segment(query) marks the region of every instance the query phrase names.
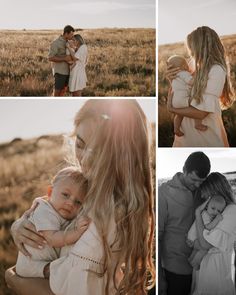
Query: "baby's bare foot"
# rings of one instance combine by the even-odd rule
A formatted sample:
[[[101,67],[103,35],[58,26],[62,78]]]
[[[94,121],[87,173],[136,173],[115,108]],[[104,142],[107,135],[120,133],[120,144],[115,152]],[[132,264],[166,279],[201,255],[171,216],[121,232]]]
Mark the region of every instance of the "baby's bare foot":
[[[184,136],[184,133],[183,132],[179,130],[175,130],[174,132],[176,136],[180,137]]]
[[[209,128],[205,125],[201,124],[202,125],[197,125],[194,127],[198,130],[203,131],[205,131]]]

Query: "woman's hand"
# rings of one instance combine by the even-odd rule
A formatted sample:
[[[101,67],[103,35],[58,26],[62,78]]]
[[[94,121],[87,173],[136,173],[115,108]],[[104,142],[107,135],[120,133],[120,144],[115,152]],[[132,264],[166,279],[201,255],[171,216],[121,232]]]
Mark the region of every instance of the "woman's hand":
[[[42,295],[40,294],[49,295],[53,295],[52,291],[50,289],[49,285],[49,281],[41,278],[24,278],[17,275],[15,271],[15,267],[12,267],[5,272],[5,278],[8,288],[12,289],[16,294],[23,295],[30,295],[34,294],[35,295]]]
[[[195,211],[195,214],[196,216],[202,213],[202,212],[206,207],[210,199],[210,196],[205,202],[198,207],[197,208]]]
[[[169,82],[171,85],[172,80],[176,78],[177,74],[182,70],[178,67],[174,68],[173,66],[169,65],[167,65],[166,77],[166,78]]]
[[[45,246],[46,242],[46,241],[36,230],[34,225],[24,217],[22,217],[13,223],[11,227],[11,231],[13,239],[17,247],[23,254],[27,256],[31,256],[29,252],[26,249],[24,245],[25,244],[34,248],[38,248],[41,249]]]
[[[174,107],[173,109],[172,103],[173,95],[172,88],[170,88],[168,92],[167,103],[167,110],[172,113],[174,112]]]

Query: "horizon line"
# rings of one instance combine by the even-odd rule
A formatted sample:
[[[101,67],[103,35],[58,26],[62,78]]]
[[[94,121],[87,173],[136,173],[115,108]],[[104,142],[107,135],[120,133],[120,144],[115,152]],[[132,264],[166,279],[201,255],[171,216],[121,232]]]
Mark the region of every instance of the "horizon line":
[[[186,41],[184,40],[178,40],[180,41],[175,41],[167,43],[158,43],[158,46],[171,45],[173,45],[179,43],[183,43]],[[236,33],[231,33],[233,34],[227,34],[226,36],[225,34],[223,35],[218,36],[223,39],[229,37],[229,36],[233,36],[235,35],[236,37]]]
[[[62,28],[1,28],[0,26],[0,30],[5,31],[39,31],[49,31],[56,30],[54,31],[63,30],[63,26]],[[99,29],[153,29],[157,30],[156,29],[155,27],[119,27],[114,26],[112,27],[97,27],[79,28],[75,28],[74,27],[75,31],[82,30]]]

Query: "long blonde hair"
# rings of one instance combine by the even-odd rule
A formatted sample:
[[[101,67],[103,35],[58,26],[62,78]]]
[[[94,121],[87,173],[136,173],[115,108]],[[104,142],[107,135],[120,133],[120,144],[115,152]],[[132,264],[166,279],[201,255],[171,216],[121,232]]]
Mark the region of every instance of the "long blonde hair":
[[[199,27],[187,36],[187,46],[190,50],[191,54],[195,61],[195,73],[193,85],[192,90],[191,98],[195,100],[199,103],[202,101],[202,96],[205,89],[207,85],[208,77],[209,72],[212,66],[216,64],[220,65],[226,72],[226,78],[223,90],[220,99],[221,104],[224,109],[231,106],[234,100],[234,92],[231,85],[230,78],[230,70],[227,57],[225,51],[224,47],[219,37],[216,32],[212,29],[206,26],[201,26],[203,27]]]
[[[84,206],[85,210],[92,212],[93,220],[102,239],[105,252],[105,271],[107,278],[105,295],[109,295],[109,280],[115,281],[115,276],[118,266],[112,268],[111,254],[116,251],[117,262],[124,263],[124,276],[117,289],[117,294],[146,294],[147,285],[154,286],[155,272],[152,249],[154,230],[153,196],[151,176],[148,133],[148,128],[145,115],[136,100],[129,99],[99,99],[87,101],[77,114],[75,118],[75,129],[82,122],[89,120],[93,121],[94,131],[88,144],[92,149],[90,166],[88,171],[90,186]],[[110,220],[115,217],[116,227],[116,237],[113,245],[108,244],[108,236]]]

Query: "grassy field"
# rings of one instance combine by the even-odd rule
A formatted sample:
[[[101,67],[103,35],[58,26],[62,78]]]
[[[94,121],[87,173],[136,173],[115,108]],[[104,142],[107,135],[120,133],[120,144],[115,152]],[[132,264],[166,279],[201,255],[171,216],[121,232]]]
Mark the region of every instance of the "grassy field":
[[[166,99],[169,85],[165,77],[166,65],[166,61],[171,55],[176,54],[184,55],[186,58],[188,55],[184,43],[177,43],[164,45],[159,46],[158,71],[158,112],[159,116],[158,127],[158,145],[161,147],[171,147],[174,139],[172,119],[171,114],[167,112],[166,107]],[[224,111],[223,112],[223,119],[226,130],[228,137],[229,142],[231,147],[236,147],[236,103],[229,109]],[[231,80],[235,90],[236,88],[236,35],[231,35],[229,36],[222,37],[222,40],[229,58],[231,70]]]
[[[88,80],[88,87],[83,90],[82,96],[155,96],[155,29],[90,29],[78,31],[84,38],[88,46],[89,54],[89,61],[86,69]],[[48,60],[48,50],[51,42],[62,33],[59,31],[46,30],[40,31],[0,31],[0,57],[1,61],[0,70],[0,96],[51,96],[53,88],[53,78],[50,64]]]
[[[51,177],[61,168],[65,165],[64,157],[66,153],[64,148],[62,135],[56,136],[43,136],[29,140],[16,139],[12,142],[0,145],[0,161],[1,165],[0,174],[0,295],[14,295],[5,285],[4,276],[5,270],[16,263],[17,251],[10,234],[10,227],[14,220],[20,217],[25,210],[29,207],[35,197],[44,195],[47,191],[47,187],[50,183]],[[153,142],[151,148],[151,152],[154,187],[155,189],[155,136],[153,136]],[[153,135],[155,135],[155,128],[153,125]]]

